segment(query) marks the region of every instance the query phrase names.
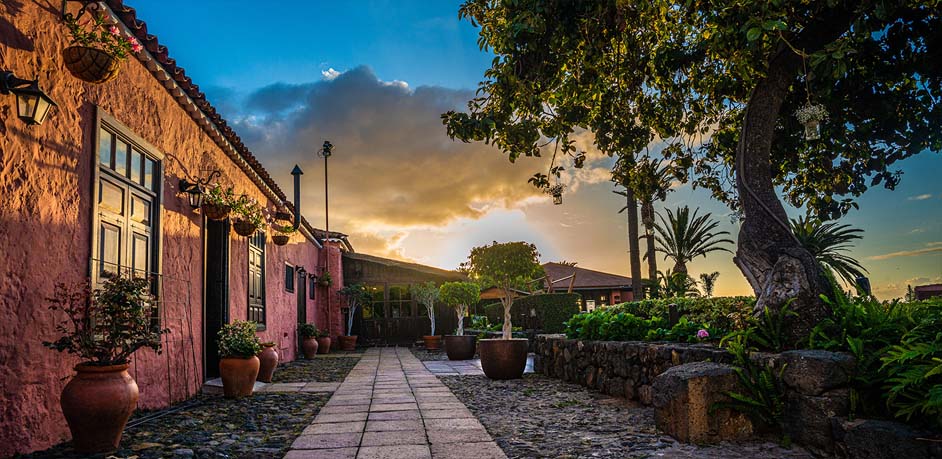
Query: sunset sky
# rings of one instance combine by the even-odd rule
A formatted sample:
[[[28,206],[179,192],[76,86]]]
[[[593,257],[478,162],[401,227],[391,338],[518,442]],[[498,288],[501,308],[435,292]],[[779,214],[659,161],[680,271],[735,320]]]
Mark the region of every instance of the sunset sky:
[[[457,18],[458,1],[385,1],[363,2],[278,1],[263,9],[254,1],[138,0],[130,3],[174,57],[219,109],[290,196],[290,170],[296,162],[304,169],[303,212],[315,226],[324,227],[323,164],[314,154],[326,138],[336,146],[330,163],[331,229],[347,233],[357,251],[452,269],[465,259],[471,247],[494,241],[526,240],[537,244],[544,261],[570,260],[588,268],[628,275],[625,216],[616,212],[623,204],[609,179],[612,160],[592,149],[590,133],[578,139],[590,157],[584,169],[563,178],[569,188],[560,207],[526,183],[528,176],[546,169],[546,159],[521,159],[514,165],[496,150],[485,145],[456,143],[447,138],[439,117],[444,111],[463,108],[494,57],[478,49],[476,28]],[[869,271],[875,294],[882,299],[902,296],[907,286],[942,281],[942,154],[924,153],[903,163],[904,178],[897,190],[872,189],[860,201],[860,208],[842,221],[867,231],[853,253]],[[690,274],[719,270],[716,295],[752,294],[729,253],[717,253],[689,264]],[[704,192],[686,185],[678,187],[658,209],[687,205],[711,212],[734,237],[739,226],[730,221],[727,209]],[[661,269],[671,264],[659,259]]]

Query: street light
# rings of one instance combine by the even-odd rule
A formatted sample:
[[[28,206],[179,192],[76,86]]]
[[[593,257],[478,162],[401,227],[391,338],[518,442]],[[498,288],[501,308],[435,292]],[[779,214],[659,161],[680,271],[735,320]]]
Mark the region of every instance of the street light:
[[[327,255],[325,259],[325,273],[329,273],[330,252],[329,239],[330,241],[329,220],[329,204],[328,171],[328,159],[332,154],[333,145],[329,141],[325,140],[322,146],[322,149],[317,152],[318,156],[324,158],[324,175],[325,197],[325,232],[324,245]],[[327,328],[329,333],[332,322],[331,311],[331,296],[329,292],[326,296],[327,304],[327,317],[328,321]]]
[[[39,88],[38,80],[26,80],[16,77],[11,71],[0,71],[0,94],[14,94],[16,98],[17,112],[19,118],[29,125],[40,125],[44,121],[51,109],[57,105],[48,95]]]

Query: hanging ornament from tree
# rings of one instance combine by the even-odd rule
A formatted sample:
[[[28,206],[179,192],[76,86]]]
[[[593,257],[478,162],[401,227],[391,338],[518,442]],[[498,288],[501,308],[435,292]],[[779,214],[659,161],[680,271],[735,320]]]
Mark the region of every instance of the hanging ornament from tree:
[[[547,189],[546,193],[551,195],[553,197],[553,201],[554,205],[562,205],[562,195],[565,185],[561,184],[557,182],[556,184],[551,186]]]
[[[795,115],[798,120],[804,127],[804,136],[807,141],[820,139],[820,124],[828,118],[828,114],[825,107],[820,104],[814,104],[809,101],[796,111]]]

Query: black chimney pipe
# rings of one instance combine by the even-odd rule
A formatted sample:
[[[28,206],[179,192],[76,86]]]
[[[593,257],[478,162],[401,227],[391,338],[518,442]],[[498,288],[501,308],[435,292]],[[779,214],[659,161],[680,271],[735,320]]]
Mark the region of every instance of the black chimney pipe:
[[[301,223],[300,206],[300,177],[304,173],[296,163],[291,173],[294,179],[294,201],[293,205],[294,209],[294,220],[293,225],[294,229],[298,229]]]

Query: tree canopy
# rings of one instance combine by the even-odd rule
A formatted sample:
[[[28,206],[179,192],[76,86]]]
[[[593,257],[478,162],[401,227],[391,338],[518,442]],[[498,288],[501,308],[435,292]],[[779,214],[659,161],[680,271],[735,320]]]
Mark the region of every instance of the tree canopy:
[[[479,285],[473,282],[446,282],[441,285],[440,290],[440,297],[442,302],[454,308],[458,319],[458,326],[456,331],[456,335],[463,335],[464,331],[463,325],[463,321],[469,306],[478,303],[480,296],[480,289]]]
[[[733,175],[746,106],[758,83],[770,77],[773,67],[786,66],[784,101],[776,114],[770,161],[772,179],[792,205],[805,205],[823,219],[837,218],[854,206],[854,199],[873,185],[894,188],[902,178],[896,162],[921,152],[942,150],[942,77],[942,24],[938,0],[852,1],[835,0],[811,2],[793,0],[696,2],[596,0],[574,2],[566,0],[467,0],[458,13],[480,28],[479,46],[496,55],[466,113],[450,112],[442,115],[450,136],[466,141],[485,141],[502,149],[512,161],[521,156],[540,156],[544,145],[555,143],[554,153],[578,157],[571,135],[586,129],[593,131],[597,147],[604,153],[634,155],[657,139],[661,155],[674,164],[677,177],[711,190],[714,196],[738,210],[741,199]],[[809,101],[824,106],[828,115],[819,141],[805,141],[795,111]],[[539,186],[550,185],[542,172],[530,180]],[[555,160],[549,174],[557,173],[563,162]]]
[[[539,254],[535,245],[525,242],[513,242],[499,243],[495,241],[491,244],[472,248],[467,265],[472,278],[484,285],[497,287],[503,291],[502,301],[504,308],[505,317],[503,331],[503,337],[507,339],[511,338],[511,320],[510,313],[514,295],[513,289],[526,289],[530,281],[544,277],[543,267],[539,264]]]

